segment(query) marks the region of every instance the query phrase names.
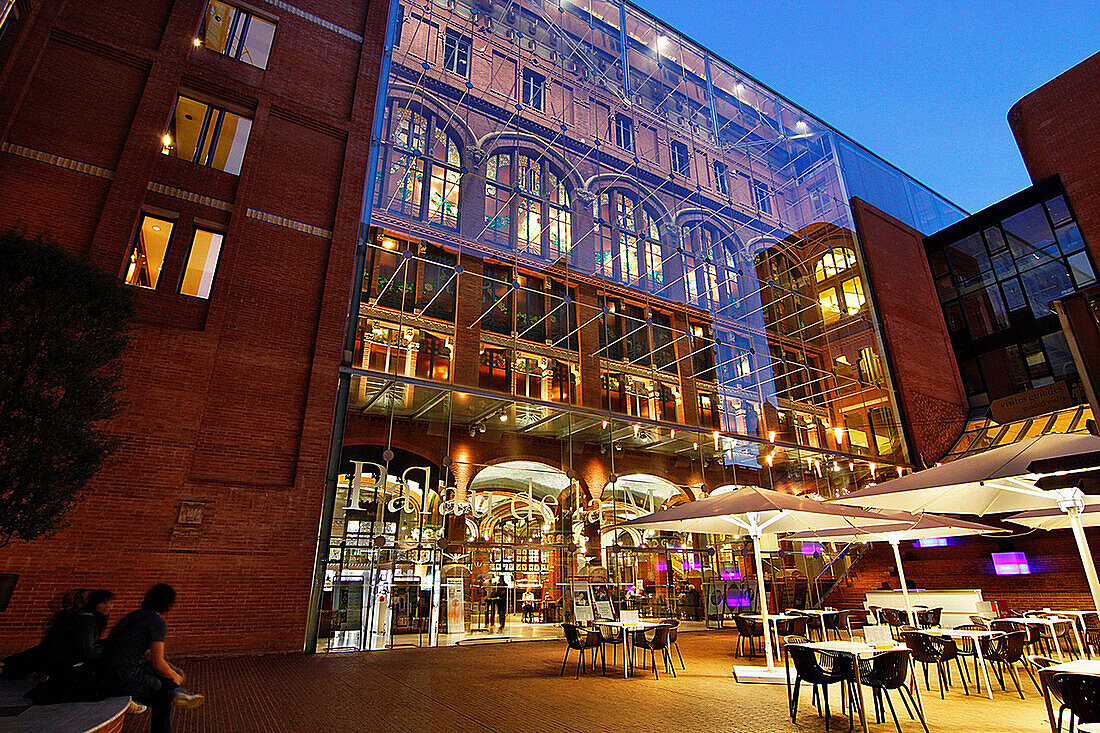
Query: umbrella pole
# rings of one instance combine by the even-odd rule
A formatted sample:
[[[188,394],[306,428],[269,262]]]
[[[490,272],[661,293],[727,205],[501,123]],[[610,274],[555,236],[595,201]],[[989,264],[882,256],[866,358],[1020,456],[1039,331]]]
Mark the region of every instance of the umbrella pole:
[[[910,624],[915,626],[913,616],[907,585],[900,553],[898,540],[890,540],[890,544],[892,548],[898,572],[900,582],[903,594],[904,603]]]
[[[754,533],[752,537],[758,586],[758,597],[760,601],[760,605],[764,635],[764,643],[767,666],[770,670],[774,668],[773,654],[769,620],[768,600],[766,595],[763,571],[762,554],[760,542],[760,535]]]
[[[1080,516],[1081,508],[1074,506],[1067,510],[1072,531],[1077,545],[1088,582],[1090,591],[1095,609],[1100,610],[1100,582],[1084,531]]]

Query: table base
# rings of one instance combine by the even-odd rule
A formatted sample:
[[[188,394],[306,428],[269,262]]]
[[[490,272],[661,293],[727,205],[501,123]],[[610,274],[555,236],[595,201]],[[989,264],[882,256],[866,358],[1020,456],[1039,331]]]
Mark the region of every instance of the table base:
[[[772,668],[756,666],[741,665],[735,665],[733,668],[734,677],[736,682],[750,684],[786,684],[786,674],[784,669],[780,668]]]

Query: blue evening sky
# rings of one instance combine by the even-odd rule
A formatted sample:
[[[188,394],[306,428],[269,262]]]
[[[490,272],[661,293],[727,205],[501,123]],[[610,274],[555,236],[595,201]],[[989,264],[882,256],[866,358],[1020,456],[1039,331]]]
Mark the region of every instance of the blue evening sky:
[[[827,2],[776,0],[635,0],[641,7],[707,47],[970,212],[977,211],[1029,185],[1030,181],[1007,122],[1007,111],[1019,98],[1100,50],[1100,1],[1057,0],[1053,2],[954,0],[853,2],[846,0]]]

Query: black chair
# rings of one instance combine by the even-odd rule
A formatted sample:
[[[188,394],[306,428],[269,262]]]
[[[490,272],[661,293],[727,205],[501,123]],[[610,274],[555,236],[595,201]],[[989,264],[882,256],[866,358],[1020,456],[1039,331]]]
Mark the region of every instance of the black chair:
[[[1039,671],[1048,667],[1058,664],[1057,660],[1037,655],[1032,655],[1025,658],[1025,668],[1037,689],[1042,695],[1042,690],[1036,678]],[[1057,730],[1061,730],[1065,707],[1060,688],[1054,674],[1047,682],[1047,688],[1050,695],[1059,706],[1057,725]]]
[[[841,616],[843,612],[839,612],[824,614],[823,621],[825,629],[826,641],[830,632],[836,640],[841,640],[840,629],[842,628],[841,621]]]
[[[806,616],[799,616],[794,618],[782,620],[776,622],[776,632],[782,639],[788,636],[809,637],[807,628],[809,620]]]
[[[675,677],[676,674],[668,652],[669,642],[669,626],[665,624],[660,624],[649,629],[640,629],[633,632],[633,646],[635,651],[641,650],[643,657],[643,668],[645,651],[650,651],[652,667],[655,678],[659,679],[655,659],[656,652],[661,650],[666,670]]]
[[[1063,702],[1062,709],[1071,711],[1072,716],[1070,722],[1070,733],[1075,730],[1075,725],[1083,724],[1100,723],[1100,677],[1092,675],[1065,673],[1054,674],[1054,681],[1060,690]],[[1059,710],[1059,721],[1063,711]]]
[[[914,610],[913,614],[915,626],[922,629],[934,628],[939,625],[942,612],[942,608],[925,608],[918,610]]]
[[[899,639],[898,633],[901,627],[909,624],[908,614],[904,610],[895,608],[882,608],[880,611],[880,617],[884,623],[890,626],[892,635],[895,639]]]
[[[613,665],[617,660],[617,647],[624,645],[624,632],[623,628],[603,625],[597,625],[601,640],[602,645],[611,645],[613,650]]]
[[[841,610],[837,615],[834,625],[838,632],[838,639],[840,630],[848,633],[848,639],[852,640],[852,630],[853,620],[856,624],[857,629],[860,624],[860,618],[865,613],[857,610]]]
[[[759,638],[763,640],[764,633],[762,621],[747,618],[739,614],[734,616],[735,624],[739,634],[738,645],[738,656],[744,656],[744,643],[747,638],[749,642],[749,658],[755,657],[755,639]]]
[[[575,624],[563,623],[562,626],[564,630],[567,643],[567,648],[561,671],[559,676],[564,675],[566,664],[570,650],[576,650],[580,653],[575,678],[579,678],[580,672],[585,669],[585,651],[593,650],[593,667],[595,660],[595,650],[602,650],[602,642],[600,634],[597,630],[583,628]],[[604,656],[604,671],[606,671],[605,660]]]
[[[1002,689],[1005,689],[1004,674],[1006,670],[1014,682],[1021,699],[1024,699],[1018,676],[1015,670],[1015,666],[1024,657],[1024,647],[1028,636],[1024,630],[1008,632],[990,639],[983,649],[986,660],[994,663]]]
[[[930,692],[930,687],[928,669],[930,664],[935,664],[937,668],[939,687],[941,699],[944,699],[944,688],[950,686],[949,679],[949,661],[955,661],[967,695],[969,695],[965,674],[962,668],[957,647],[953,639],[948,637],[936,636],[919,631],[911,631],[902,633],[903,641],[912,653],[914,661],[919,662],[923,665],[926,687]]]
[[[873,624],[877,624],[881,623],[881,618],[880,613],[882,607],[874,605],[869,605],[867,611],[870,617],[870,622]]]
[[[1026,624],[1014,621],[1003,619],[998,619],[991,622],[989,625],[992,630],[1002,631],[1009,633],[1016,631],[1021,631],[1025,633],[1025,649],[1031,649],[1035,647],[1043,648],[1043,639],[1041,633],[1041,627],[1031,624]]]
[[[831,712],[829,704],[828,689],[831,684],[843,684],[847,686],[853,705],[848,708],[854,707],[854,667],[851,656],[811,648],[795,644],[790,644],[784,648],[795,666],[795,677],[793,688],[789,692],[789,709],[792,722],[796,720],[800,688],[803,681],[812,684],[815,697],[824,703],[825,727],[829,730]],[[788,685],[790,683],[788,670]]]
[[[668,641],[669,646],[675,648],[682,669],[686,670],[682,658],[678,645],[678,633],[679,621],[671,619],[664,619],[659,622],[669,626]]]
[[[972,625],[987,630],[990,628],[990,621],[984,617],[976,615],[972,615],[968,617]],[[961,628],[960,626],[955,628]]]
[[[1095,651],[1100,652],[1100,615],[1096,612],[1089,612],[1082,615],[1082,620],[1085,633],[1084,643],[1089,647]]]
[[[872,688],[877,722],[885,722],[885,711],[884,702],[889,708],[898,732],[902,732],[889,694],[890,690],[896,690],[912,720],[915,711],[926,733],[928,729],[922,710],[916,699],[906,686],[909,670],[910,651],[907,649],[887,652],[869,658],[859,660],[859,677],[862,684]]]

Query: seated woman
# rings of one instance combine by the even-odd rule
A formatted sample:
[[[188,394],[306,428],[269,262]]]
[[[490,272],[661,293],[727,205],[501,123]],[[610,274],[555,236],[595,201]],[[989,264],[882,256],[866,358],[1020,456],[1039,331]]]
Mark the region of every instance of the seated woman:
[[[61,598],[60,609],[50,617],[42,640],[34,646],[14,654],[3,660],[3,666],[0,672],[0,680],[23,680],[34,676],[41,677],[46,676],[53,663],[53,652],[58,646],[60,637],[68,628],[85,603],[88,593],[84,588],[67,591]]]
[[[48,653],[49,658],[47,675],[68,675],[73,669],[98,657],[102,647],[101,637],[107,626],[114,596],[113,592],[103,589],[89,592],[82,608],[69,619],[52,639]]]

